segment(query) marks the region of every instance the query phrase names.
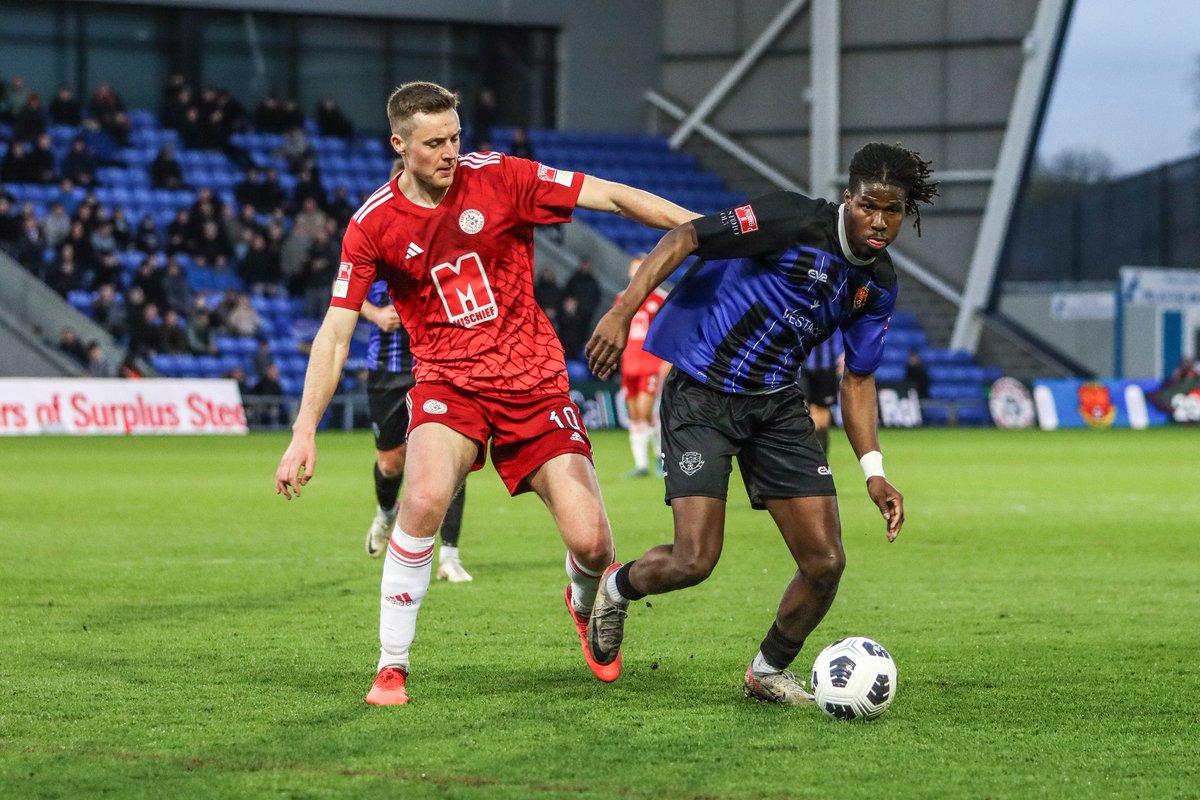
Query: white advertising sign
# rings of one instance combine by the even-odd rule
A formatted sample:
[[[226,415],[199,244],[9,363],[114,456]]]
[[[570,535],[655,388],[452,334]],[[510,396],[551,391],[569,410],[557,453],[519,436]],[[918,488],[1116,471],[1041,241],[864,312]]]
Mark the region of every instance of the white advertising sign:
[[[70,379],[0,378],[0,435],[70,434],[75,435],[212,434],[245,434],[248,429],[237,383],[231,380],[107,379]]]

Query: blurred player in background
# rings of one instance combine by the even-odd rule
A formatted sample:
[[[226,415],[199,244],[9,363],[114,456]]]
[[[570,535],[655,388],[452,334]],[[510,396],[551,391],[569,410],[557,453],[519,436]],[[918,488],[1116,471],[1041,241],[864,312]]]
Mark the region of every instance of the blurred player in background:
[[[629,439],[635,467],[629,474],[631,478],[649,476],[648,445],[654,457],[656,473],[662,476],[661,449],[657,404],[663,377],[670,365],[642,348],[652,321],[666,299],[668,292],[657,286],[637,310],[630,323],[628,343],[621,360],[621,385],[624,390],[629,420]],[[646,254],[639,254],[629,262],[629,279],[633,277]]]
[[[396,705],[408,703],[407,679],[418,610],[429,586],[434,536],[467,473],[483,466],[490,440],[494,465],[511,494],[534,490],[551,512],[567,549],[565,601],[588,666],[601,680],[614,681],[620,670],[619,653],[601,666],[592,660],[586,642],[587,619],[602,571],[614,560],[612,537],[591,458],[591,446],[570,393],[563,352],[555,332],[533,297],[533,226],[569,221],[575,206],[616,213],[663,230],[697,216],[654,195],[626,186],[496,153],[459,154],[461,131],[455,94],[436,84],[412,81],[394,90],[387,103],[392,145],[404,162],[404,170],[368,198],[349,223],[330,307],[314,341],[292,439],[276,472],[276,490],[289,499],[316,474],[316,427],[337,385],[362,304],[373,281],[383,279],[410,340],[416,384],[409,392],[408,479],[389,544],[381,581],[380,650],[376,677],[365,701],[372,704]]]
[[[409,413],[407,402],[408,393],[415,384],[411,352],[408,343],[408,336],[391,301],[385,281],[374,281],[360,312],[373,324],[368,345],[369,369],[367,383],[368,403],[376,449],[374,476],[377,510],[366,537],[366,551],[370,557],[380,557],[386,548],[395,525],[398,497],[404,474]],[[474,580],[462,565],[458,549],[465,499],[465,482],[449,505],[440,529],[437,578],[455,583],[468,582]]]
[[[674,515],[674,542],[652,548],[638,560],[606,570],[589,623],[588,642],[597,663],[614,658],[622,639],[627,606],[633,600],[694,585],[709,576],[722,551],[729,474],[735,456],[753,507],[769,511],[797,565],[768,632],[744,676],[742,689],[751,698],[790,705],[811,704],[812,696],[788,668],[833,601],[845,563],[833,477],[798,385],[800,366],[813,347],[840,329],[846,354],[840,402],[847,436],[864,471],[868,495],[884,517],[888,541],[896,538],[904,521],[903,497],[884,476],[877,430],[877,402],[874,378],[899,287],[887,249],[911,214],[919,230],[919,204],[931,202],[937,186],[928,182],[929,164],[914,152],[897,146],[870,143],[854,154],[841,204],[782,191],[675,228],[650,252],[619,303],[601,319],[587,347],[590,367],[602,379],[616,367],[634,313],[651,291],[693,253],[704,259],[688,271],[652,325],[647,348],[675,365],[666,381],[661,407],[666,494]]]
[[[833,420],[832,407],[836,404],[844,367],[844,357],[841,330],[834,330],[833,334],[813,347],[804,363],[802,374],[810,415],[813,421],[817,438],[824,452],[829,453],[829,431]]]

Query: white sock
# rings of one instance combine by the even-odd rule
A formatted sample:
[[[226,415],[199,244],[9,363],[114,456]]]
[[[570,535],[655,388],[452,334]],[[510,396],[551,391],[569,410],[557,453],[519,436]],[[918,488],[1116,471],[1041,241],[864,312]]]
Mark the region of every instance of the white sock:
[[[605,583],[606,590],[609,596],[620,603],[627,605],[630,601],[621,594],[619,590],[616,577],[618,570],[614,570],[609,575]]]
[[[752,662],[751,669],[754,674],[763,675],[778,673],[782,671],[768,663],[760,650]]]
[[[576,611],[583,615],[590,615],[602,572],[593,572],[579,564],[568,551],[565,562],[566,572],[572,587],[572,600]]]
[[[430,583],[432,557],[435,537],[415,538],[405,533],[397,526],[390,539],[381,581],[380,636],[381,649],[378,670],[388,666],[400,666],[408,670],[410,647],[415,635],[416,620],[420,604],[427,592]]]
[[[442,544],[439,550],[439,564],[441,564],[451,560],[455,561],[459,560],[459,551],[457,546],[453,546]]]
[[[651,431],[650,426],[640,423],[631,423],[629,434],[630,444],[634,462],[635,468],[641,470],[648,469],[647,447],[651,438]]]

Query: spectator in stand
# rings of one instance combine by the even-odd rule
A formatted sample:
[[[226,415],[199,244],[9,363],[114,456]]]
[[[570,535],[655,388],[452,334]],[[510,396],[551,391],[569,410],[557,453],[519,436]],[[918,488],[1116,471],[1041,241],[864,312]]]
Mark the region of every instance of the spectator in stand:
[[[63,177],[60,181],[56,192],[49,198],[48,202],[58,202],[62,203],[65,211],[69,214],[73,214],[79,205],[80,195],[83,191],[82,187],[77,187],[70,178]]]
[[[102,130],[121,147],[128,146],[132,126],[123,102],[109,83],[101,83],[94,92],[88,106],[90,116],[96,120]]]
[[[123,266],[115,253],[109,253],[97,259],[93,265],[91,275],[91,281],[83,288],[88,288],[105,283],[110,283],[114,285],[121,285],[125,271]]]
[[[13,131],[13,138],[28,141],[32,141],[47,131],[47,121],[45,111],[42,105],[40,95],[36,92],[28,95],[27,99],[17,112],[12,123]]]
[[[82,121],[82,108],[81,104],[70,87],[63,85],[58,88],[48,107],[48,111],[51,122],[56,125],[71,126],[79,126]]]
[[[22,233],[22,219],[14,212],[11,196],[4,194],[0,194],[0,248],[12,252]]]
[[[11,183],[37,183],[39,177],[37,165],[31,156],[31,147],[28,142],[21,140],[14,140],[9,145],[8,150],[0,164],[0,182]]]
[[[257,166],[251,165],[246,168],[243,179],[234,186],[234,197],[239,206],[243,207],[248,205],[256,208],[264,207],[264,198],[261,190],[262,186],[261,172]]]
[[[90,187],[94,185],[98,164],[95,156],[88,145],[87,140],[82,136],[76,136],[72,141],[70,148],[61,165],[61,173],[62,177],[69,180],[75,185],[83,187]]]
[[[248,295],[238,294],[233,308],[225,317],[223,321],[223,328],[226,333],[235,336],[256,336],[261,326],[261,320],[251,304]]]
[[[266,234],[259,232],[253,234],[250,247],[241,261],[240,274],[248,290],[257,295],[276,293],[276,288],[282,278],[278,249],[269,248]]]
[[[306,200],[310,197],[315,200],[318,208],[324,209],[328,201],[325,190],[318,177],[315,168],[304,168],[298,175],[298,180],[292,192],[292,201],[291,206],[293,210],[303,208]]]
[[[122,339],[126,336],[127,326],[124,308],[113,284],[109,283],[102,283],[97,289],[91,305],[92,319],[115,339]]]
[[[178,190],[186,188],[181,165],[176,156],[174,145],[170,143],[164,143],[148,168],[152,185],[156,188]]]
[[[99,259],[118,250],[118,244],[113,231],[113,225],[111,221],[106,220],[99,223],[91,233],[89,241],[95,258]]]
[[[315,152],[312,147],[307,134],[301,124],[296,124],[285,133],[283,142],[274,154],[285,159],[291,172],[298,175],[306,169],[315,169],[316,163]]]
[[[276,361],[270,347],[270,340],[264,337],[259,337],[257,344],[257,348],[253,358],[253,363],[255,374],[260,375],[265,374],[267,368],[276,364]]]
[[[96,341],[91,341],[87,347],[87,357],[85,365],[86,375],[93,378],[112,378],[116,376],[116,369],[106,355],[102,346]]]
[[[58,256],[48,269],[44,279],[47,286],[65,298],[69,292],[83,288],[83,271],[76,260],[75,248],[69,242],[63,244],[59,251]]]
[[[558,315],[556,330],[563,346],[565,358],[569,360],[579,360],[583,358],[583,347],[587,340],[590,332],[591,313],[585,313],[575,295],[565,295]]]
[[[166,227],[166,251],[169,255],[181,252],[190,252],[193,245],[193,239],[191,233],[192,228],[190,216],[190,211],[186,208],[178,208],[175,217]]]
[[[220,198],[215,195],[210,187],[205,186],[198,189],[196,193],[196,198],[189,213],[190,232],[192,239],[197,243],[203,234],[205,225],[210,222],[220,224],[223,218],[224,210],[224,205]]]
[[[259,222],[256,208],[252,205],[241,205],[236,216],[232,208],[227,206],[222,219],[222,229],[225,236],[232,246],[235,258],[240,261],[249,249],[254,234],[263,231],[263,227]]]
[[[186,108],[183,113],[183,117],[177,128],[180,139],[188,149],[206,149],[210,144],[208,137],[208,131],[202,122],[199,108],[193,105]]]
[[[552,272],[543,268],[538,274],[534,286],[534,299],[553,324],[556,321],[563,297],[563,292]]]
[[[340,252],[340,242],[332,242],[327,231],[323,229],[314,236],[300,277],[305,303],[305,317],[319,319],[323,316],[329,304],[332,284],[337,277]],[[336,249],[331,251],[331,244],[336,245]]]
[[[592,273],[592,266],[590,261],[585,258],[580,260],[578,267],[568,280],[564,288],[564,295],[576,298],[579,305],[579,311],[590,323],[592,316],[599,307],[601,294],[600,286]]]
[[[91,270],[95,265],[96,261],[91,245],[90,236],[83,221],[75,219],[72,223],[69,233],[60,250],[68,246],[73,248],[73,261],[81,271]]]
[[[185,272],[177,257],[173,255],[167,257],[166,267],[163,271],[160,283],[162,291],[164,308],[185,315],[193,305],[193,292]]]
[[[153,302],[146,302],[140,309],[140,316],[130,330],[130,349],[139,355],[152,355],[163,351],[164,323],[157,304]]]
[[[215,335],[211,322],[211,313],[206,306],[203,298],[197,297],[187,325],[187,338],[190,351],[195,355],[210,355],[218,352],[215,342]]]
[[[13,257],[35,275],[40,275],[43,270],[46,246],[40,225],[36,217],[32,214],[21,218],[22,230],[12,250]]]
[[[273,210],[283,208],[287,202],[287,193],[280,181],[278,171],[274,169],[268,169],[260,186],[260,201],[255,207],[261,211],[269,213]]]
[[[67,327],[62,330],[58,344],[58,349],[69,356],[77,363],[81,366],[85,365],[88,359],[87,348],[73,328]]]
[[[45,217],[41,220],[42,234],[46,247],[57,249],[67,237],[71,226],[71,220],[66,211],[64,204],[60,201],[54,201]]]
[[[354,132],[353,124],[345,115],[337,102],[333,97],[326,95],[319,103],[315,112],[315,120],[319,131],[322,136],[328,136],[351,139]]]
[[[112,233],[118,249],[123,251],[131,248],[134,240],[134,232],[130,226],[124,206],[115,206],[112,211],[109,220],[112,226]]]
[[[251,395],[261,398],[276,398],[285,396],[285,391],[280,379],[280,367],[272,362],[260,376],[254,387],[250,391]],[[282,403],[260,402],[255,404],[257,423],[274,427],[287,424],[289,417],[287,406]]]
[[[509,148],[509,154],[516,157],[524,158],[530,160],[534,160],[534,155],[531,143],[529,142],[525,128],[517,126],[513,131],[511,144]]]
[[[254,114],[254,126],[259,133],[283,133],[289,128],[289,119],[282,100],[277,93],[272,92],[264,96]]]
[[[35,166],[37,179],[36,183],[47,184],[55,184],[58,179],[55,155],[50,134],[42,132],[35,140],[30,150],[30,156]]]
[[[146,302],[160,307],[164,306],[165,294],[163,288],[163,271],[159,266],[157,253],[146,254],[140,263],[131,281],[130,286],[141,290]]]
[[[151,252],[158,251],[163,243],[159,235],[158,229],[153,216],[145,213],[134,232],[133,243],[133,249],[145,252]]]
[[[919,398],[924,399],[929,397],[930,387],[930,378],[928,370],[917,348],[910,348],[906,361],[905,372],[905,382],[906,388],[916,390]]]
[[[198,266],[222,269],[228,267],[233,255],[233,251],[220,226],[214,221],[209,221],[204,224],[201,235],[192,252],[194,261]]]
[[[163,321],[161,329],[159,344],[162,352],[173,354],[185,354],[190,352],[190,345],[183,321],[177,311],[168,308],[163,316]]]
[[[327,214],[336,221],[339,229],[345,229],[358,207],[350,200],[348,187],[339,184],[335,189],[333,198],[325,209]]]

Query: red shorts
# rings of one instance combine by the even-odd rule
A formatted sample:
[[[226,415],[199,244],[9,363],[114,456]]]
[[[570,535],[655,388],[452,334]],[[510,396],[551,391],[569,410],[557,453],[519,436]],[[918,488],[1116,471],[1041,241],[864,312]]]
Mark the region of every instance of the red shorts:
[[[661,380],[660,373],[657,371],[650,373],[628,374],[622,373],[621,380],[621,385],[625,392],[627,397],[634,397],[641,394],[650,394],[655,395],[659,392]]]
[[[592,449],[578,409],[567,394],[554,394],[529,397],[498,398],[469,393],[445,382],[417,383],[408,393],[410,416],[409,432],[427,421],[442,424],[478,443],[479,452],[471,471],[481,469],[486,460],[488,440],[492,441],[492,462],[510,494],[515,495],[530,490],[526,480],[530,474],[553,457],[566,453],[578,453],[592,460]]]

